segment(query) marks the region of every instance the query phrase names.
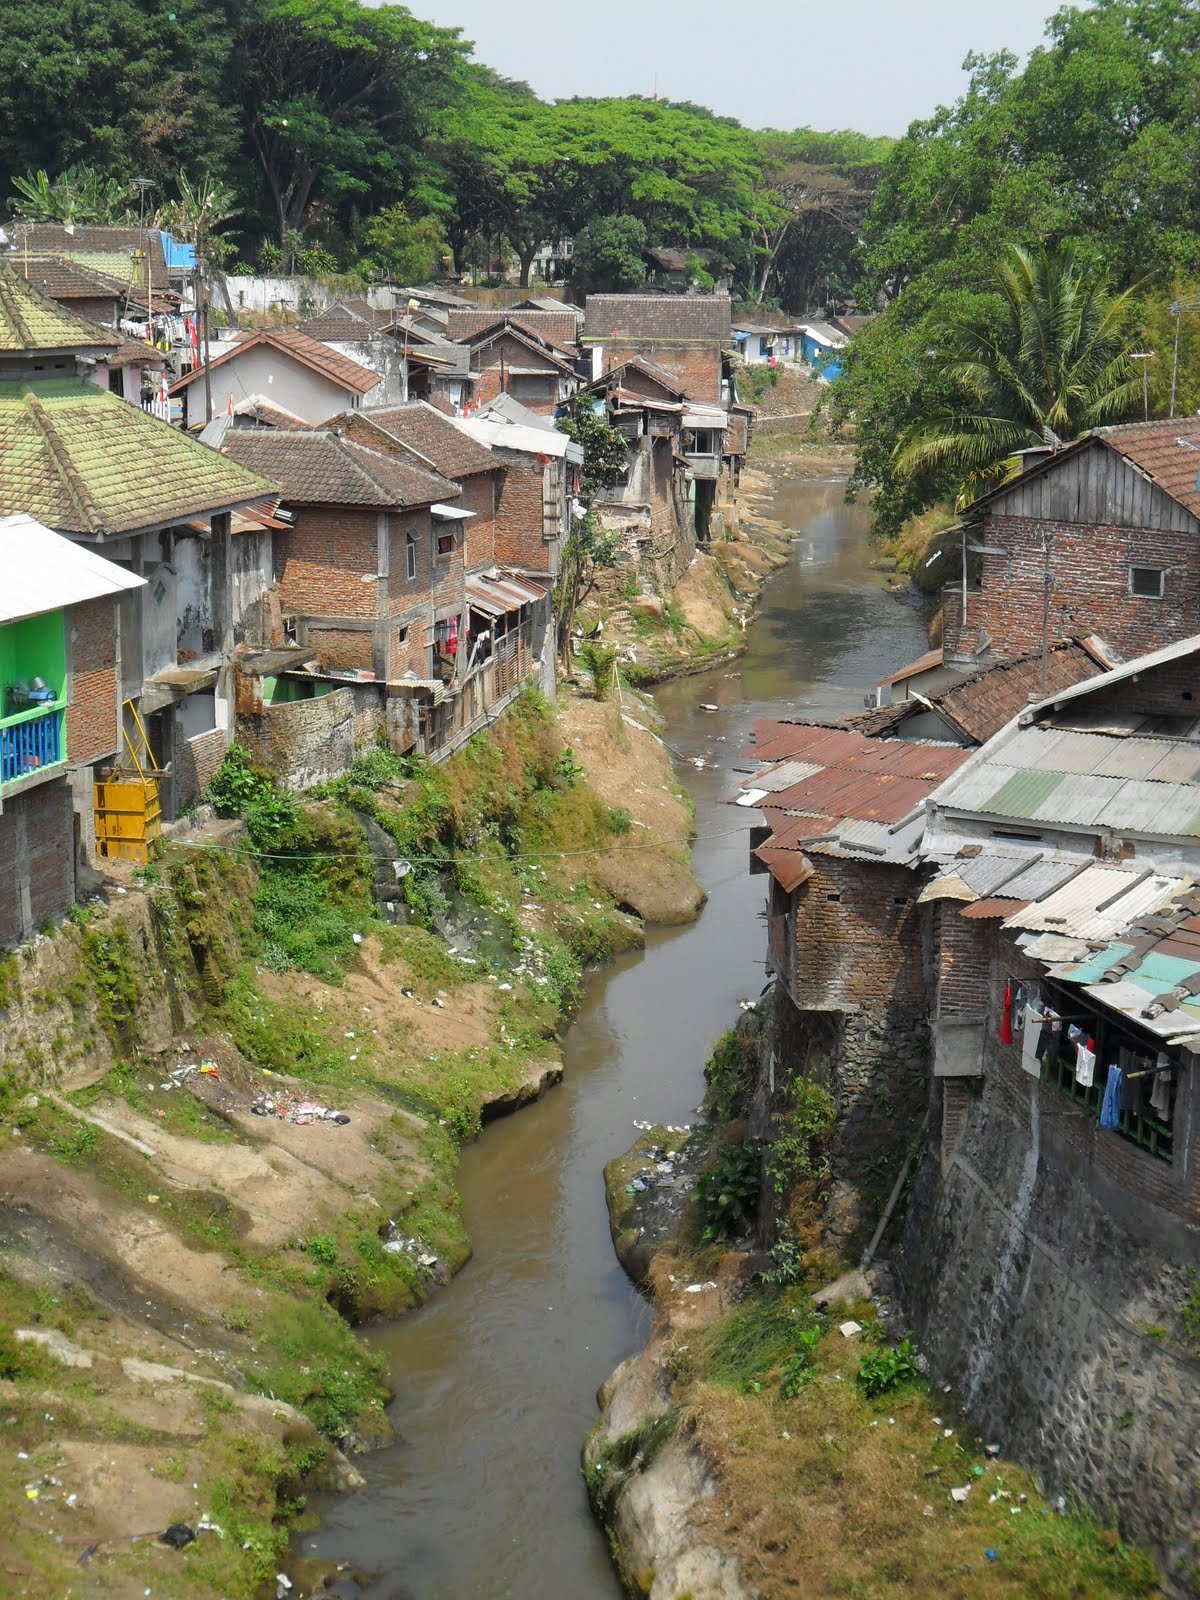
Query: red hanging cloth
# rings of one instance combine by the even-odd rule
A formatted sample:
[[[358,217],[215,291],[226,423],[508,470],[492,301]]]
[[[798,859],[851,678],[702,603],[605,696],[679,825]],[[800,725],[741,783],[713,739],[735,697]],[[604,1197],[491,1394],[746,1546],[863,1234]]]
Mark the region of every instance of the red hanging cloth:
[[[1002,1016],[999,1033],[999,1039],[1002,1044],[1009,1045],[1013,1044],[1012,1013],[1012,993],[1010,980],[1006,984],[1003,1000]]]

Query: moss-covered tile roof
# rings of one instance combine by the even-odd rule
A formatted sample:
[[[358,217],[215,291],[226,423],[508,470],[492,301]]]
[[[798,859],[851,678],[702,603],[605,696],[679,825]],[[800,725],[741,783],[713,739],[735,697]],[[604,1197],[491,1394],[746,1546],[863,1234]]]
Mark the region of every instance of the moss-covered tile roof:
[[[34,382],[0,383],[0,514],[24,511],[58,531],[104,536],[117,535],[258,501],[276,487],[273,483],[84,379],[47,379]]]
[[[0,353],[81,351],[98,352],[116,348],[118,341],[115,335],[41,294],[20,274],[6,264],[0,264]]]

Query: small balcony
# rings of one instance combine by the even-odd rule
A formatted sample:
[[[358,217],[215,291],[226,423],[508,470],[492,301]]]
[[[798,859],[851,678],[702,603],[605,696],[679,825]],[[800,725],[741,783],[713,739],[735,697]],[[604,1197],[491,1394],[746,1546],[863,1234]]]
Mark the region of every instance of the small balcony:
[[[47,709],[32,709],[0,719],[0,790],[6,791],[19,784],[23,786],[57,775],[67,760],[64,719],[66,707],[57,705]]]

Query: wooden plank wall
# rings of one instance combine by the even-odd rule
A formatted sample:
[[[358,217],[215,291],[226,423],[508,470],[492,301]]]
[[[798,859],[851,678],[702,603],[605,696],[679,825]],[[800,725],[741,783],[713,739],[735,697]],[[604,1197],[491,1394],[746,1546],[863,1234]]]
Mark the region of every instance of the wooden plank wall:
[[[992,514],[1092,525],[1194,533],[1200,525],[1185,509],[1107,447],[1096,441],[1088,450],[1080,452],[1048,471],[1030,472],[1028,481],[1018,480],[989,507]]]

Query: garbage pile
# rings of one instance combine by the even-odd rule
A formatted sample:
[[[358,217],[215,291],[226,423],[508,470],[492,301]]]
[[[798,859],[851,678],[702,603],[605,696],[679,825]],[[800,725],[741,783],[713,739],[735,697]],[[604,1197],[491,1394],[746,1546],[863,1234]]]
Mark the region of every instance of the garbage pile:
[[[318,1122],[346,1125],[352,1119],[343,1112],[307,1099],[292,1100],[285,1095],[260,1092],[252,1100],[249,1108],[252,1114],[263,1117],[272,1117],[300,1126],[306,1126]]]

